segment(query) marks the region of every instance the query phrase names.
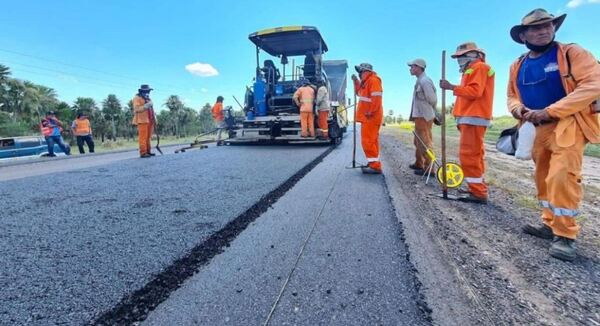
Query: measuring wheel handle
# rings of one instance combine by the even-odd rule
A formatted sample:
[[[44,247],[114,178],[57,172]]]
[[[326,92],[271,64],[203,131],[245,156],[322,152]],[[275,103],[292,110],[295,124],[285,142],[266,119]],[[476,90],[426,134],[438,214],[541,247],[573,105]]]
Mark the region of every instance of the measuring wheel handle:
[[[464,180],[464,173],[462,169],[459,164],[452,162],[448,162],[446,165],[446,172],[447,188],[456,188],[460,186]],[[440,166],[436,173],[437,179],[440,184],[444,184],[443,173],[443,167]]]

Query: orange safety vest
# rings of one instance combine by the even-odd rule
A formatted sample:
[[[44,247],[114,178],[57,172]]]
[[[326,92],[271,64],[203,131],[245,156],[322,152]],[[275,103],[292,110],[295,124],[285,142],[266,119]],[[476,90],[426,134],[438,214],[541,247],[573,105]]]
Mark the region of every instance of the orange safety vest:
[[[383,116],[382,99],[382,95],[383,91],[381,79],[375,72],[366,72],[364,79],[359,82],[355,80],[354,88],[355,86],[355,92],[358,96],[358,104],[356,122],[364,122],[367,120],[366,115],[367,112],[371,113],[373,117],[378,118]]]
[[[300,112],[313,112],[313,107],[315,96],[315,91],[312,87],[308,86],[303,86],[298,88],[292,97],[300,102]]]
[[[132,101],[134,114],[132,124],[137,125],[137,124],[141,124],[150,123],[151,119],[149,110],[145,109],[144,106],[145,102],[144,98],[138,95],[136,95],[133,99]]]
[[[567,95],[560,100],[552,104],[546,109],[551,117],[560,119],[554,132],[558,146],[569,147],[575,143],[576,131],[579,128],[590,143],[600,143],[600,125],[599,118],[592,103],[600,95],[600,66],[592,54],[576,44],[568,44],[558,43],[558,52],[557,56],[559,68],[562,78],[563,87]],[[523,106],[517,84],[517,75],[523,59],[519,58],[511,65],[510,70],[508,92],[508,107],[511,112]]]
[[[52,135],[54,130],[55,126],[52,126],[48,121],[44,126],[44,122],[49,120],[45,119],[43,119],[39,126],[40,126],[40,129],[43,136],[47,137]],[[56,127],[60,128],[59,129],[59,133],[62,132],[62,128],[61,127],[57,125]]]
[[[224,120],[223,108],[223,104],[220,102],[216,102],[212,108],[212,116],[215,121],[220,122]]]
[[[74,131],[76,136],[82,136],[91,134],[91,125],[89,120],[87,119],[76,119],[74,123],[75,125],[75,129]]]
[[[488,127],[492,118],[494,89],[495,73],[493,69],[480,58],[468,66],[462,76],[461,85],[456,87],[453,92],[457,98],[454,106],[453,113],[457,120],[457,124],[467,124]]]

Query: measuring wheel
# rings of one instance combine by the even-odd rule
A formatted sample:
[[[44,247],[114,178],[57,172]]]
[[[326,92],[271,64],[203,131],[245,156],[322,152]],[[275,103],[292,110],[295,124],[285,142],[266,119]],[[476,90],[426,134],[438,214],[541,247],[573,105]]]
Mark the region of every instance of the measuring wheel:
[[[464,173],[461,167],[457,164],[449,161],[446,165],[446,170],[447,188],[455,188],[459,187],[462,183],[464,179]],[[443,179],[443,171],[441,165],[436,172],[438,182],[441,184],[444,184]]]

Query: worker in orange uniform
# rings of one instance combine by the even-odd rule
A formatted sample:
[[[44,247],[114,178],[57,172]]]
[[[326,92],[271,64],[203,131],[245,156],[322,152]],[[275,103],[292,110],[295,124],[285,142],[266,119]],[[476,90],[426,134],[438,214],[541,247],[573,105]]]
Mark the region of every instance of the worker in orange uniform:
[[[76,137],[76,140],[80,155],[81,154],[85,154],[84,145],[83,147],[84,141],[87,145],[90,153],[94,153],[94,143],[93,139],[92,134],[91,124],[86,114],[82,112],[79,112],[76,119],[72,123],[71,128],[73,132]]]
[[[328,119],[330,112],[330,107],[329,94],[326,83],[321,81],[317,90],[316,103],[316,107],[318,114],[318,126],[320,134],[319,138],[323,140],[329,140],[328,127]]]
[[[314,109],[315,91],[308,80],[304,78],[299,81],[301,86],[297,89],[293,96],[293,100],[296,105],[300,107],[301,127],[301,137],[315,137],[314,118],[314,114],[313,107]]]
[[[217,146],[221,146],[222,144],[221,138],[222,130],[226,127],[224,119],[223,107],[223,103],[224,99],[222,96],[218,96],[215,103],[212,108],[212,116],[216,125],[217,129]]]
[[[140,88],[132,100],[134,115],[132,123],[137,126],[138,130],[139,153],[141,158],[148,158],[154,156],[155,154],[151,152],[151,136],[156,123],[152,101],[149,96],[152,89],[147,85],[140,85]]]
[[[454,85],[445,80],[440,80],[440,88],[453,91],[456,98],[453,113],[457,122],[457,126],[460,131],[459,159],[468,185],[468,194],[459,198],[464,201],[485,204],[488,200],[488,188],[484,180],[485,167],[484,154],[485,156],[484,139],[487,128],[490,124],[492,117],[495,75],[494,71],[485,61],[485,52],[472,42],[460,44],[456,51],[451,57],[457,59],[462,75],[461,85]]]
[[[582,181],[582,164],[584,148],[587,143],[600,143],[600,126],[598,118],[598,111],[594,103],[600,96],[600,66],[592,54],[576,44],[565,44],[554,41],[555,33],[566,19],[566,14],[555,17],[543,9],[534,9],[523,18],[521,24],[513,27],[510,32],[512,39],[528,48],[529,52],[517,59],[511,66],[508,89],[508,108],[516,119],[533,123],[536,127],[536,135],[532,151],[532,157],[535,163],[535,178],[537,193],[542,209],[541,216],[543,224],[539,226],[526,225],[522,228],[524,232],[541,238],[553,240],[548,254],[558,259],[570,261],[576,258],[576,248],[574,243],[580,229],[575,218],[583,196]]]
[[[358,105],[356,117],[356,121],[361,123],[361,143],[368,165],[361,168],[363,173],[368,174],[382,174],[382,165],[379,156],[379,132],[383,119],[382,94],[383,92],[381,79],[373,70],[372,64],[367,63],[362,63],[354,68],[359,73],[360,79],[355,75],[352,75],[355,92],[358,97]]]

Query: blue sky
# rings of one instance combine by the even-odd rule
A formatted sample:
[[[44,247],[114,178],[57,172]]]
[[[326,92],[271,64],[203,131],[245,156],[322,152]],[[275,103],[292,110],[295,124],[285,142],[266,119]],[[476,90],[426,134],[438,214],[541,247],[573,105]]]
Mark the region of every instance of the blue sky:
[[[600,58],[598,18],[600,14],[600,0],[490,1],[310,1],[122,1],[113,0],[93,1],[1,1],[0,63],[10,66],[14,77],[27,80],[54,88],[61,99],[70,103],[78,96],[92,97],[99,102],[109,94],[116,94],[124,104],[132,97],[141,83],[148,83],[154,88],[153,101],[162,103],[171,94],[179,95],[191,108],[198,109],[207,102],[213,103],[217,95],[224,95],[226,104],[235,105],[232,94],[242,100],[246,84],[250,85],[255,65],[255,49],[247,37],[250,33],[266,28],[291,25],[309,25],[318,27],[330,49],[325,59],[347,59],[351,65],[369,61],[382,78],[384,87],[384,108],[406,117],[409,113],[414,79],[408,72],[406,62],[417,57],[426,59],[428,66],[427,73],[437,82],[441,74],[441,50],[453,52],[459,43],[471,40],[486,50],[488,61],[497,72],[494,111],[495,116],[506,114],[505,101],[508,67],[526,48],[510,40],[509,29],[519,22],[524,14],[537,7],[543,7],[555,14],[568,13],[567,19],[557,34],[558,41],[579,43]],[[204,77],[192,74],[184,68],[193,63],[209,64],[217,71],[218,75]],[[449,81],[458,82],[460,78],[456,62],[448,58],[447,73]],[[449,93],[448,102],[454,101]]]

